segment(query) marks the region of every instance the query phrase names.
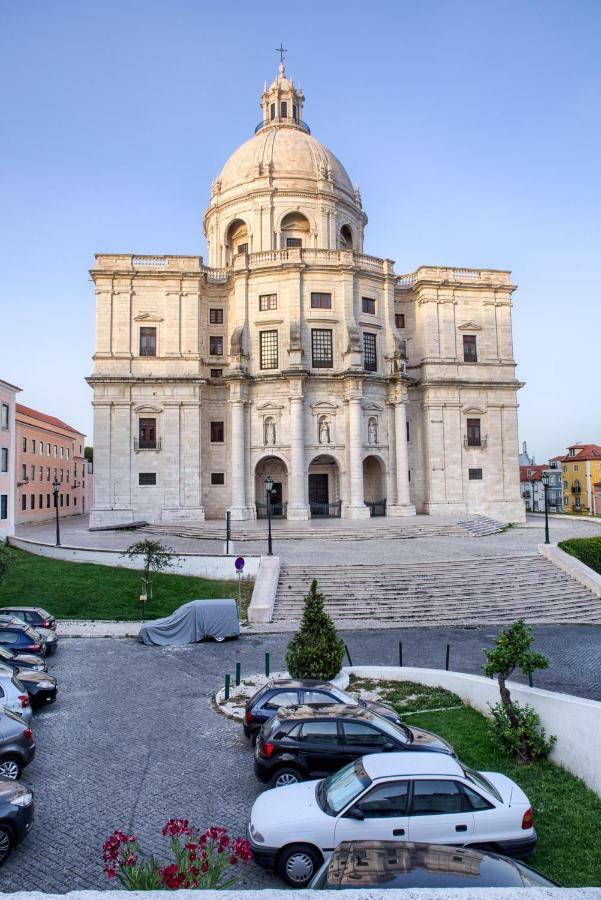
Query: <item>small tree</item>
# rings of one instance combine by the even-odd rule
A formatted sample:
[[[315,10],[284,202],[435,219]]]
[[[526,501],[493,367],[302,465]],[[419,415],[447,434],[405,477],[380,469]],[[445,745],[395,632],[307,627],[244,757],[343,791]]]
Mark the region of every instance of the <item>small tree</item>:
[[[548,756],[556,740],[556,737],[546,738],[545,729],[541,727],[538,715],[534,709],[527,705],[522,706],[512,699],[506,683],[516,669],[520,669],[524,675],[531,675],[536,669],[546,669],[549,664],[548,657],[531,649],[533,638],[531,629],[521,618],[498,636],[493,649],[484,651],[487,661],[483,669],[487,677],[497,677],[501,699],[500,703],[491,706],[492,720],[491,727],[501,746],[512,754],[520,765]]]
[[[9,570],[16,560],[16,554],[7,544],[0,542],[0,583],[4,580]]]
[[[344,643],[338,636],[333,621],[324,609],[324,597],[317,589],[317,581],[313,579],[310,590],[306,596],[303,615],[299,629],[288,645],[286,661],[290,675],[295,678],[309,678],[329,680],[340,671],[344,652]]]
[[[142,593],[142,597],[147,598],[142,600],[142,619],[145,615],[146,602],[152,599],[153,575],[165,570],[173,565],[174,552],[172,548],[164,545],[157,541],[143,540],[130,545],[122,555],[132,559],[143,556]]]

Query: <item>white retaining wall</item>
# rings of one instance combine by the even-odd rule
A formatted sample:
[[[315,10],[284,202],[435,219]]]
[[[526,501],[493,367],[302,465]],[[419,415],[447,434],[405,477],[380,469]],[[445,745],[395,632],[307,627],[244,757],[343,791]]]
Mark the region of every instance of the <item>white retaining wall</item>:
[[[596,595],[601,598],[601,575],[573,556],[567,553],[555,544],[540,544],[538,547],[539,553],[545,557]]]
[[[248,610],[248,622],[253,623],[269,624],[272,620],[280,572],[280,558],[276,556],[261,556],[251,601]]]
[[[521,704],[528,704],[536,710],[547,733],[557,735],[557,742],[552,752],[551,759],[582,779],[592,790],[601,795],[601,766],[599,762],[599,748],[601,744],[601,702],[508,682],[512,697]],[[490,713],[488,705],[499,701],[497,681],[480,676],[442,670],[407,667],[358,666],[346,668],[342,671],[365,677],[401,681],[413,681],[424,684],[443,687],[455,693],[468,704],[484,714]]]
[[[55,545],[11,536],[9,541],[11,545],[27,552],[53,559],[79,563],[91,563],[116,567],[139,569],[143,567],[141,557],[132,559],[122,555],[122,551],[111,549],[87,548]],[[224,555],[216,556],[186,553],[176,555],[172,569],[166,570],[168,574],[177,574],[216,579],[233,579],[237,577],[234,563],[236,555]],[[244,576],[256,577],[259,568],[260,556],[245,556]]]

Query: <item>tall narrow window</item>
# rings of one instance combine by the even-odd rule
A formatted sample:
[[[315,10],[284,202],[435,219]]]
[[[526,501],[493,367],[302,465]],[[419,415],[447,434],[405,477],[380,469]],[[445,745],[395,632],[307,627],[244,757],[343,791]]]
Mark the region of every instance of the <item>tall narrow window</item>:
[[[332,330],[328,329],[312,329],[311,333],[312,341],[312,364],[314,368],[333,368],[333,353]]]
[[[30,497],[30,508],[31,510],[35,510],[35,494],[31,494]]]
[[[278,369],[278,330],[260,331],[260,368],[263,370],[274,369]]]
[[[274,120],[276,113],[276,107],[274,102],[270,106],[270,118]]]
[[[259,295],[259,311],[277,310],[277,294],[268,294],[266,295]]]
[[[157,449],[156,418],[140,418],[139,423],[139,430],[138,449]]]
[[[211,335],[209,339],[209,349],[210,355],[215,356],[223,356],[223,337]]]
[[[288,105],[286,101],[282,101],[280,104],[280,116],[283,118],[287,118],[288,112],[288,108],[287,110]]]
[[[463,335],[463,342],[464,362],[477,362],[477,339],[475,335]]]
[[[331,309],[332,305],[331,300],[331,293],[323,293],[311,292],[311,308],[326,309]]]
[[[210,421],[210,441],[213,443],[224,443],[224,421]]]
[[[22,439],[22,450],[23,452],[27,452],[27,439],[28,438],[24,437]]]
[[[157,352],[156,331],[157,331],[156,327],[140,327],[140,356],[148,356],[155,357]]]
[[[23,494],[21,498],[21,510],[24,511],[26,510],[26,503],[27,499],[25,494]]]
[[[364,367],[366,371],[377,371],[376,335],[371,333],[363,333],[363,351]]]
[[[0,470],[3,474],[8,472],[8,452],[9,454],[8,448],[4,447],[1,450],[1,459]]]
[[[9,425],[9,406],[3,403],[1,406],[1,410],[0,427],[4,429],[8,429]]]
[[[481,422],[479,418],[467,418],[467,443],[468,447],[481,447]]]
[[[209,311],[209,320],[210,324],[223,324],[223,309],[219,308],[211,308]]]
[[[395,324],[398,329],[404,329],[405,327],[405,314],[401,314],[397,313],[396,315],[395,313]]]
[[[366,297],[362,297],[362,313],[372,314],[372,315],[376,313],[376,303],[375,299]]]
[[[0,519],[8,519],[8,495],[3,493],[0,497]]]

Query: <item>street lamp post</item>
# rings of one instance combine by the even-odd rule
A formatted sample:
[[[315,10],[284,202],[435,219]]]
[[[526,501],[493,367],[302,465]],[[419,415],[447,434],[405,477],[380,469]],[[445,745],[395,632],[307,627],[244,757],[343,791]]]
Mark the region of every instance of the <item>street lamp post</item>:
[[[268,525],[268,555],[273,555],[272,548],[272,527],[271,523],[272,515],[271,499],[273,487],[273,480],[269,474],[265,479]]]
[[[56,546],[61,546],[60,537],[59,510],[59,494],[61,486],[59,480],[55,478],[52,485],[56,515]]]
[[[533,480],[530,481],[531,491],[530,501],[531,505],[531,512],[535,512],[535,494],[536,486],[537,482]]]
[[[550,544],[548,509],[548,493],[550,485],[550,476],[548,472],[544,472],[542,475],[542,480],[544,492],[544,501],[545,523],[545,544]]]

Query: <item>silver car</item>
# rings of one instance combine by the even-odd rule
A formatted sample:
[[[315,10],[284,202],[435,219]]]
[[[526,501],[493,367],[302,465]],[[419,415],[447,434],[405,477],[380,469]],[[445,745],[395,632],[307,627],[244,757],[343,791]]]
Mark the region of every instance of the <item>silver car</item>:
[[[19,779],[23,769],[34,759],[36,745],[31,729],[26,721],[19,714],[7,709],[0,711],[0,778]]]
[[[10,614],[0,614],[0,627],[3,625],[17,625],[27,627],[35,635],[40,637],[46,645],[46,653],[50,655],[56,652],[58,640],[55,630],[32,626],[19,616]]]
[[[0,708],[5,708],[17,713],[29,724],[32,718],[32,709],[28,692],[24,685],[20,682],[14,671],[11,667],[0,665]]]

